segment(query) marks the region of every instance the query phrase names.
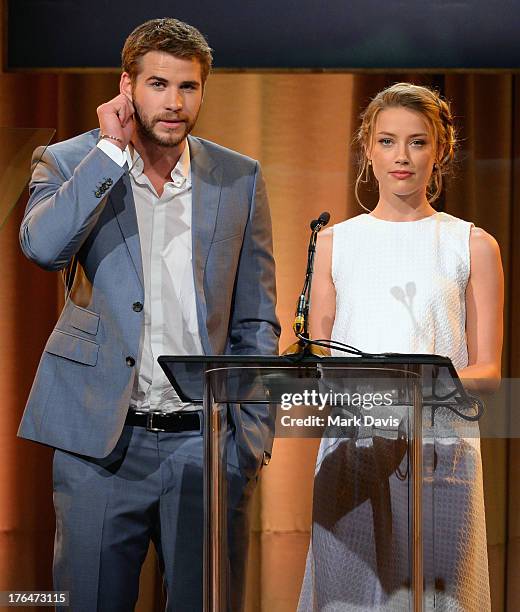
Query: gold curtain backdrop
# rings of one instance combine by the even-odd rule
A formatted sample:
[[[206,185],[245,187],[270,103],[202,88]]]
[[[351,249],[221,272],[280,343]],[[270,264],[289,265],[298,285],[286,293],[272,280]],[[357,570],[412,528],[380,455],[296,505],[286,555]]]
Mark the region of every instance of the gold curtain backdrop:
[[[384,86],[401,79],[438,86],[453,102],[461,143],[456,171],[440,204],[445,211],[473,221],[494,235],[501,247],[506,277],[504,376],[520,376],[520,313],[516,306],[520,300],[519,210],[520,78],[512,74],[339,74],[333,73],[220,74],[210,75],[196,134],[261,160],[271,202],[279,299],[278,312],[283,326],[282,349],[293,341],[291,326],[295,302],[303,281],[309,220],[328,209],[333,224],[361,212],[352,194],[357,162],[351,144],[359,113],[372,95]],[[54,519],[52,507],[51,450],[16,438],[16,431],[40,354],[61,307],[62,293],[60,276],[40,270],[25,260],[18,246],[18,229],[27,197],[24,193],[0,234],[0,296],[3,312],[0,321],[0,394],[3,404],[3,426],[0,430],[0,590],[50,589]],[[255,497],[248,611],[288,612],[295,609],[301,582],[309,536],[312,473],[318,440],[276,439],[271,466],[264,470]],[[0,127],[56,127],[59,141],[97,126],[95,107],[118,93],[118,74],[97,73],[75,74],[0,74]],[[514,476],[520,465],[520,452],[517,440],[482,440],[486,513],[493,606],[493,611],[516,610],[520,608],[520,585],[517,568],[520,561],[520,489]],[[139,611],[153,612],[161,595],[154,557],[150,554],[143,572]]]

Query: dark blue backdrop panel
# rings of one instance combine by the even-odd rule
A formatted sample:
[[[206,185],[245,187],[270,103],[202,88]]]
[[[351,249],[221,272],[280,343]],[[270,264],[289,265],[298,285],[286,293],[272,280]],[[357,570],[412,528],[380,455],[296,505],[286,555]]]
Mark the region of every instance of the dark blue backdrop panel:
[[[120,51],[126,35],[139,23],[154,17],[174,16],[196,26],[206,35],[215,51],[215,66],[229,68],[324,68],[343,69],[354,68],[520,68],[520,0],[203,0],[186,0],[180,3],[168,0],[8,0],[8,48],[7,63],[9,68],[50,67],[116,67],[120,65]]]

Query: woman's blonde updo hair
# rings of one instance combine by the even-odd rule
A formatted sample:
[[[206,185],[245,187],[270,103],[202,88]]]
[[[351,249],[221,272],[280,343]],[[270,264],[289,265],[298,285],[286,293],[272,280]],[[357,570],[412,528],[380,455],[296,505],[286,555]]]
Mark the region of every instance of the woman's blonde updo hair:
[[[453,161],[456,142],[456,137],[450,105],[435,91],[427,87],[401,82],[393,85],[379,92],[371,101],[361,116],[361,124],[355,136],[355,140],[361,148],[359,170],[355,185],[355,193],[358,203],[365,208],[359,197],[358,191],[360,183],[366,183],[369,179],[369,161],[366,153],[371,149],[375,124],[378,113],[382,110],[394,107],[402,107],[418,112],[424,116],[428,123],[435,141],[435,161],[427,192],[428,200],[430,204],[438,198],[442,190],[443,176],[447,174]]]

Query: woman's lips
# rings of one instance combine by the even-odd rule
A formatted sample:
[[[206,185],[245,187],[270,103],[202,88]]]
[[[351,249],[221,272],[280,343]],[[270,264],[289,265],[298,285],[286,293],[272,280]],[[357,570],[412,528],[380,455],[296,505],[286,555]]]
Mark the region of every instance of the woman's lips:
[[[412,172],[404,171],[393,171],[395,172],[390,172],[391,175],[400,180],[403,180],[408,178],[414,174]]]

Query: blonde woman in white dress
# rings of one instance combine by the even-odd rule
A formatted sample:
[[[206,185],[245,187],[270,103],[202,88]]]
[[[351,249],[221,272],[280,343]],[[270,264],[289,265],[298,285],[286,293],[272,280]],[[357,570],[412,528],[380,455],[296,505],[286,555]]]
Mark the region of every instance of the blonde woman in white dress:
[[[449,105],[434,90],[400,82],[380,92],[365,109],[357,137],[363,157],[356,187],[372,173],[378,185],[379,197],[376,208],[324,231],[319,235],[311,302],[310,327],[313,338],[331,338],[369,352],[429,353],[449,356],[464,384],[475,391],[497,387],[501,374],[503,275],[499,248],[494,238],[471,223],[437,211],[431,205],[441,192],[443,177],[454,158],[455,136]],[[352,486],[353,475],[371,467],[347,449],[346,440],[323,438],[317,462],[312,537],[299,604],[299,611],[408,610],[409,600],[408,484],[398,470],[384,476],[389,508],[377,509],[378,493],[363,497],[330,520],[332,509],[339,507],[334,500]],[[480,447],[477,427],[475,436],[435,443],[436,465],[434,474],[435,610],[460,612],[489,612],[490,602]],[[386,516],[386,526],[373,523]],[[406,469],[406,455],[400,468]]]

